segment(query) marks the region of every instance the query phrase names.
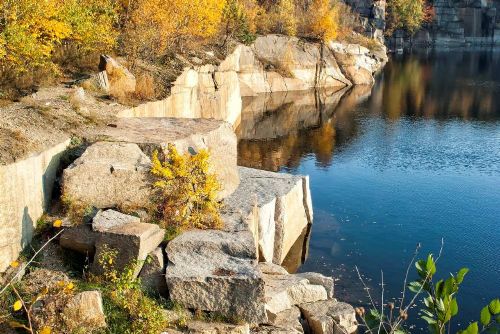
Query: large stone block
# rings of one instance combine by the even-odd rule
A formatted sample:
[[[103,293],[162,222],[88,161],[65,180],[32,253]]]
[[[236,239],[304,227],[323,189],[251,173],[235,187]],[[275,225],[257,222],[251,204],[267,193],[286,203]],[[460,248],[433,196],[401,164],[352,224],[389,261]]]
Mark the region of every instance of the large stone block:
[[[167,148],[168,144],[174,144],[180,152],[195,152],[202,149],[208,149],[210,153],[210,168],[217,176],[222,186],[222,190],[219,195],[220,199],[227,197],[236,189],[239,183],[239,177],[237,167],[237,139],[232,128],[228,123],[212,119],[187,119],[165,118],[120,118],[113,127],[109,127],[101,132],[104,137],[111,141],[130,143],[138,144],[143,150],[149,154],[156,149],[163,150]]]
[[[48,209],[52,194],[53,186],[62,153],[69,144],[69,138],[44,151],[13,163],[0,166],[0,272],[5,271],[11,262],[16,259],[21,251],[31,240],[37,219]]]
[[[250,334],[250,328],[248,324],[235,325],[231,324],[221,323],[212,322],[212,323],[200,321],[189,321],[187,324],[188,333],[193,334]]]
[[[229,232],[208,230],[200,231],[187,231],[170,242],[167,247],[167,252],[169,261],[166,272],[166,279],[171,299],[178,302],[189,308],[219,312],[226,316],[235,317],[254,324],[261,323],[267,320],[264,307],[264,282],[259,271],[256,266],[254,243],[250,232]]]
[[[312,223],[312,210],[307,177],[276,173],[242,167],[238,167],[241,180],[240,186],[234,193],[224,201],[223,214],[225,225],[224,229],[228,231],[246,230],[253,233],[260,260],[281,264],[291,248],[308,225]]]
[[[117,207],[126,208],[143,208],[149,206],[152,195],[152,189],[148,180],[151,161],[141,150],[137,144],[130,143],[98,142],[87,148],[83,155],[67,168],[63,174],[63,194],[68,201],[81,203],[99,208]]]
[[[136,222],[121,225],[117,225],[108,229],[100,234],[96,241],[96,253],[92,267],[92,271],[97,274],[103,273],[103,269],[99,263],[99,259],[104,255],[107,250],[116,250],[117,252],[114,262],[114,268],[119,272],[132,263],[137,262],[138,265],[135,272],[136,277],[139,273],[142,266],[142,262],[146,260],[148,254],[155,250],[163,240],[165,231],[157,226],[159,225]]]

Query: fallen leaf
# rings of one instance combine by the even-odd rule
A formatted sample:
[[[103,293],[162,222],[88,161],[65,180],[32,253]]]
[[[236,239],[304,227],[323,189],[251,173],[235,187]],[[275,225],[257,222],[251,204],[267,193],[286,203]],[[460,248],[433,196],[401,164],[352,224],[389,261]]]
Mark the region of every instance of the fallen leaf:
[[[62,225],[62,221],[60,220],[55,220],[53,223],[53,227],[60,228]]]
[[[19,311],[22,307],[22,305],[23,305],[21,300],[17,300],[14,304],[13,306],[13,310],[15,311]]]
[[[11,267],[15,268],[19,267],[20,263],[17,261],[12,261],[10,264]]]

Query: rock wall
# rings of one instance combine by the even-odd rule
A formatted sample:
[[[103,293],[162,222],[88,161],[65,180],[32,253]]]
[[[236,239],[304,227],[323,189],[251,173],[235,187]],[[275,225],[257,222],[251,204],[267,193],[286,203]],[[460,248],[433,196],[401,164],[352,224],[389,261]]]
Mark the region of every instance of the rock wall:
[[[47,209],[50,202],[54,183],[61,155],[69,144],[69,139],[40,153],[8,165],[0,166],[0,272],[2,272],[9,266],[10,262],[16,259],[21,251],[31,240],[37,221]]]
[[[378,51],[371,51],[358,45],[335,43],[324,45],[302,41],[297,38],[278,35],[259,36],[251,46],[240,45],[224,60],[218,66],[210,65],[187,68],[175,82],[170,96],[164,100],[146,103],[120,112],[118,117],[170,117],[193,118],[212,118],[227,121],[235,127],[239,124],[242,110],[242,97],[274,92],[299,91],[320,88],[344,87],[356,84],[373,84],[373,74],[380,69],[387,60],[383,44]]]

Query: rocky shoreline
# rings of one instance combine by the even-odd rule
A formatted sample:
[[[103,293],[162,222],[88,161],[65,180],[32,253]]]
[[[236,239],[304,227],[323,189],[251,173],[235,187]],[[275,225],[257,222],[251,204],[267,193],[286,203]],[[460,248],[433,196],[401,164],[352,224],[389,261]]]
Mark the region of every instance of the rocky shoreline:
[[[386,62],[385,48],[371,51],[358,45],[335,43],[321,45],[283,36],[271,35],[258,38],[252,46],[239,45],[232,54],[218,64],[186,68],[174,84],[171,96],[162,101],[150,102],[131,108],[96,100],[80,88],[59,90],[56,97],[45,91],[33,96],[31,102],[42,116],[57,117],[52,126],[44,123],[29,137],[22,132],[37,126],[23,102],[1,111],[0,116],[9,132],[17,131],[31,149],[25,151],[2,155],[0,169],[0,272],[5,271],[31,239],[39,217],[50,209],[54,186],[60,184],[65,201],[88,203],[95,209],[91,220],[77,226],[67,217],[61,217],[65,229],[59,239],[60,246],[95,260],[110,246],[120,250],[114,264],[120,271],[134,261],[142,264],[134,272],[148,289],[183,305],[188,309],[215,312],[244,324],[237,325],[191,321],[186,325],[188,333],[353,333],[358,327],[353,307],[334,299],[334,279],[317,273],[290,274],[281,266],[290,250],[311,227],[314,218],[308,176],[293,176],[237,166],[237,138],[233,129],[241,122],[243,106],[241,98],[271,92],[322,89],[340,90],[353,85],[372,85],[373,76]],[[185,232],[168,242],[164,241],[165,231],[150,222],[146,212],[152,192],[148,178],[153,150],[164,152],[170,143],[182,152],[210,151],[210,166],[223,186],[218,198],[222,203],[223,230],[194,230]],[[75,137],[79,139],[77,159],[67,157]],[[73,111],[83,118],[82,124],[67,125]],[[89,269],[96,274],[102,271],[101,265],[94,260]],[[100,297],[88,295],[79,299],[89,298],[98,306]],[[99,85],[108,85],[107,80],[99,80]],[[105,66],[105,75],[113,76]],[[174,333],[175,329],[166,329],[166,333]],[[69,97],[60,98],[62,91]],[[53,107],[60,113],[52,114]]]

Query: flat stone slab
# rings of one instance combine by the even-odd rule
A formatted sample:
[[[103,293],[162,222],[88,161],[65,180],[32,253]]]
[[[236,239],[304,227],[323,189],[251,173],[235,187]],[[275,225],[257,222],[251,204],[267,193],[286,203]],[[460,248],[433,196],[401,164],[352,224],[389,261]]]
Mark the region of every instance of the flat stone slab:
[[[307,176],[294,175],[277,173],[242,167],[238,167],[241,180],[240,185],[232,195],[225,199],[222,213],[226,231],[235,231],[250,230],[255,238],[261,261],[273,262],[281,265],[288,252],[307,226],[312,223],[312,206],[309,187],[309,180]]]
[[[63,194],[68,201],[94,206],[98,208],[120,207],[143,208],[148,206],[152,195],[152,189],[149,180],[149,171],[151,164],[150,158],[142,152],[138,145],[131,143],[97,142],[86,149],[82,156],[73,162],[63,173]]]
[[[307,321],[312,333],[313,334],[329,334],[354,333],[357,329],[357,323],[354,309],[351,305],[331,299],[331,300],[321,301],[299,305],[300,310]]]
[[[249,323],[257,324],[267,321],[264,306],[264,282],[260,272],[256,267],[256,257],[252,235],[248,232],[229,232],[209,230],[200,231],[195,230],[185,232],[170,242],[166,249],[169,261],[166,272],[166,279],[171,299],[178,302],[189,308],[219,312],[226,316],[239,318]]]
[[[93,219],[92,226],[92,230],[99,232],[106,232],[114,228],[131,223],[140,223],[140,218],[133,216],[124,214],[114,210],[100,210]]]
[[[169,144],[174,144],[180,152],[196,152],[201,149],[208,149],[210,153],[211,170],[217,175],[223,189],[220,193],[221,199],[230,195],[237,187],[239,183],[239,177],[237,167],[237,139],[230,125],[223,121],[208,119],[194,119],[158,118],[151,117],[147,118],[119,118],[113,125],[99,131],[100,137],[110,141],[132,143],[138,144],[149,156],[156,149],[166,149]]]

